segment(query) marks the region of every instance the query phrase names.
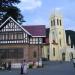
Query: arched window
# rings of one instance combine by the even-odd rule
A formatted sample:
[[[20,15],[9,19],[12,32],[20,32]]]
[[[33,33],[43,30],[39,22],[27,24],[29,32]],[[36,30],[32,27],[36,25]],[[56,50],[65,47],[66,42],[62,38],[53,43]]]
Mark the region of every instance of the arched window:
[[[70,59],[73,59],[73,53],[71,51],[70,55]]]
[[[57,18],[57,25],[59,25],[59,20]]]
[[[53,30],[52,35],[53,40],[55,40],[55,32]]]
[[[55,20],[53,20],[53,24],[55,27]]]
[[[61,23],[61,19],[60,22],[60,27],[62,24]]]
[[[61,45],[61,39],[59,40],[60,42],[60,47]]]
[[[53,56],[55,56],[55,48],[53,48]]]
[[[62,56],[62,60],[65,61],[65,53],[63,51]]]
[[[47,57],[49,61],[49,47],[47,50]]]
[[[53,25],[53,21],[51,19],[51,27]]]

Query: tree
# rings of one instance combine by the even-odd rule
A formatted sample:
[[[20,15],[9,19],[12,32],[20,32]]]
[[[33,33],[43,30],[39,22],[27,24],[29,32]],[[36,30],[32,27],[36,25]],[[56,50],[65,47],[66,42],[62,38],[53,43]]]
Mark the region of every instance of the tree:
[[[20,10],[14,5],[20,3],[20,0],[0,0],[0,21],[2,22],[8,18],[10,16],[14,18],[17,22],[21,24],[24,20],[23,19],[23,15],[22,17]]]

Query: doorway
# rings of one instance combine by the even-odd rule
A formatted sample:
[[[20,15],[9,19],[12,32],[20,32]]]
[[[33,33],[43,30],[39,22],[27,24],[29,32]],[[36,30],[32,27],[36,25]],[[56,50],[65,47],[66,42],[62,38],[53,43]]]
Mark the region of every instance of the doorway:
[[[62,60],[65,61],[65,53],[62,53]]]
[[[73,53],[71,51],[70,56],[70,60],[74,59],[73,58]]]

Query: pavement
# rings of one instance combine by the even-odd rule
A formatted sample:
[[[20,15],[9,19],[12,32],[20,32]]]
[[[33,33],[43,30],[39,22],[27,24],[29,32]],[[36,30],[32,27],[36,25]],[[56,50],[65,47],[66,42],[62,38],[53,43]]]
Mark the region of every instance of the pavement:
[[[32,69],[28,69],[28,71],[27,75],[75,75],[75,69],[72,62],[54,62],[46,61],[48,62],[43,62],[44,66],[43,68]],[[7,71],[3,70],[4,71],[0,70],[0,75],[20,75],[20,69],[13,69],[10,71],[9,71],[5,70]]]

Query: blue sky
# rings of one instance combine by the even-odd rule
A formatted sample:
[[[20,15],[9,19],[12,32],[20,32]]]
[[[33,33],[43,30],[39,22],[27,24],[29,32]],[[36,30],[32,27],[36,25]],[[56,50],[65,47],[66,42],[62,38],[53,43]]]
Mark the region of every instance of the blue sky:
[[[63,21],[64,21],[63,25],[64,23],[64,28],[68,30],[74,30],[75,32],[75,0],[21,0],[21,2],[22,3],[18,4],[19,9],[20,8],[22,15],[23,13],[24,19],[27,21],[23,24],[26,25],[42,25],[40,24],[45,25],[47,26],[45,27],[50,27],[49,23],[49,19],[52,12],[52,10],[57,9],[59,9],[63,16]]]

